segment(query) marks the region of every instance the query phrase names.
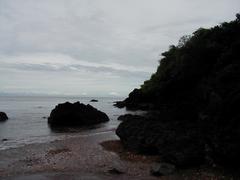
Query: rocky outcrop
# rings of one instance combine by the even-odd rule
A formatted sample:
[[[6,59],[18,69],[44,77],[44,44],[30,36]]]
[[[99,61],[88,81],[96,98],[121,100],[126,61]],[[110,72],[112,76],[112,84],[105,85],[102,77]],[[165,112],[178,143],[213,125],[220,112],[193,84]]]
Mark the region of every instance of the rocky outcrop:
[[[201,134],[197,131],[197,127],[193,125],[185,124],[185,121],[179,122],[172,121],[170,122],[166,121],[161,123],[155,118],[153,119],[148,117],[134,116],[132,117],[134,118],[123,121],[117,128],[116,133],[120,138],[124,146],[128,149],[139,153],[148,154],[160,155],[162,160],[169,163],[176,165],[178,167],[188,167],[200,164],[205,161],[204,145],[202,142]],[[188,131],[185,130],[188,129]]]
[[[4,112],[0,112],[0,121],[4,121],[8,120],[8,117],[6,113]]]
[[[109,120],[108,116],[104,113],[98,110],[90,105],[85,105],[79,102],[73,103],[72,103],[67,102],[62,104],[58,104],[52,111],[49,118],[48,119],[48,123],[52,126],[86,126],[93,125],[109,121]]]
[[[140,89],[134,89],[129,95],[129,97],[122,101],[116,101],[114,104],[115,107],[122,108],[126,107],[126,109],[131,110],[149,110],[154,108],[154,104],[152,103],[150,98],[147,96],[143,95],[143,94]]]
[[[126,105],[124,101],[117,101],[115,102],[114,102],[113,106],[120,108],[124,108]]]
[[[199,28],[191,37],[179,45],[170,47],[169,51],[162,53],[163,57],[160,62],[157,72],[152,75],[150,79],[144,82],[140,89],[133,90],[123,102],[118,102],[124,107],[134,109],[144,109],[158,111],[157,115],[153,115],[147,118],[127,120],[122,122],[117,129],[117,134],[120,138],[125,146],[134,150],[150,153],[154,152],[162,156],[166,161],[182,167],[197,164],[204,162],[204,157],[209,157],[215,163],[225,166],[239,167],[240,155],[240,90],[240,19],[238,15],[236,20],[208,29]]]
[[[94,99],[93,99],[89,102],[98,102],[98,100]]]

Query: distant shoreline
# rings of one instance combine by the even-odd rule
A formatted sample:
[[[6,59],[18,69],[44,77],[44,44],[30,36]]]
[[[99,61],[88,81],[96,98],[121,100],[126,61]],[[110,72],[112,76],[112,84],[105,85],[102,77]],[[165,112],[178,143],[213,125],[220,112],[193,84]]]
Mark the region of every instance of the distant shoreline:
[[[40,94],[1,94],[0,92],[0,97],[48,97],[59,98],[57,97],[61,98],[65,97],[70,98],[96,98],[94,99],[101,98],[110,98],[123,99],[127,97],[123,96],[91,96],[75,95],[56,95]]]

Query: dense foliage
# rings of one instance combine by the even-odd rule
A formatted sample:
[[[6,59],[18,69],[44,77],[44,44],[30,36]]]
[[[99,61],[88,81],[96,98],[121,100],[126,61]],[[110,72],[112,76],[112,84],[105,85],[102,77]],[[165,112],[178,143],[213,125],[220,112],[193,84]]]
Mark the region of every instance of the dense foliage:
[[[240,159],[240,65],[240,15],[238,14],[236,20],[230,22],[226,22],[212,28],[208,29],[201,28],[194,32],[192,36],[185,36],[181,38],[177,46],[171,46],[167,52],[162,53],[163,57],[157,70],[150,79],[144,82],[140,89],[136,89],[130,93],[128,98],[124,101],[124,105],[128,108],[143,109],[153,109],[158,111],[158,117],[153,120],[148,118],[148,122],[135,123],[138,130],[135,131],[133,127],[134,121],[130,122],[124,121],[120,126],[117,132],[120,138],[124,140],[125,144],[129,144],[129,137],[131,137],[131,141],[142,145],[151,134],[152,143],[148,144],[144,144],[144,147],[153,147],[162,150],[163,143],[158,140],[167,136],[163,132],[172,132],[170,139],[161,140],[170,147],[172,144],[172,149],[173,155],[179,153],[175,148],[182,152],[185,152],[186,144],[181,148],[180,144],[187,141],[175,140],[187,138],[191,142],[198,144],[194,149],[199,149],[208,150],[207,154],[216,162],[226,165],[237,165]],[[142,123],[145,127],[140,127]],[[137,137],[139,133],[142,137]],[[129,128],[129,131],[123,129]],[[165,125],[161,125],[164,121]],[[154,127],[155,131],[151,131]]]
[[[234,86],[238,86],[235,83],[231,84],[231,82],[235,81],[236,75],[232,73],[238,73],[237,68],[238,68],[240,53],[239,54],[240,42],[240,20],[238,17],[236,20],[229,23],[222,23],[221,25],[208,29],[199,28],[192,36],[185,36],[180,39],[178,46],[170,46],[170,49],[166,52],[162,53],[163,58],[160,60],[160,64],[156,73],[153,74],[150,79],[144,82],[140,89],[134,91],[141,94],[143,103],[145,101],[149,101],[157,105],[158,104],[168,103],[176,101],[179,101],[179,98],[186,98],[185,94],[191,94],[199,88],[205,88],[201,86],[207,86],[210,88],[208,92],[212,91],[215,92],[221,96],[226,96],[226,94]],[[221,76],[226,76],[229,71],[231,71],[229,78],[230,81]],[[133,93],[129,97],[131,100],[131,96],[138,95]],[[199,94],[200,97],[207,94]],[[133,98],[133,101],[141,99]],[[215,86],[225,86],[220,88]]]

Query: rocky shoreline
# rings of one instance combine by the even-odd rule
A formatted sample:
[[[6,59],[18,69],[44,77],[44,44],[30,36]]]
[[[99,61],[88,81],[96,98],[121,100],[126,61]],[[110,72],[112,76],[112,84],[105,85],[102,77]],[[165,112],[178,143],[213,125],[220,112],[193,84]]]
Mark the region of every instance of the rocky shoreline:
[[[48,143],[27,145],[23,147],[16,148],[0,151],[0,157],[1,161],[0,166],[0,179],[16,179],[22,176],[26,177],[28,176],[42,174],[49,174],[62,175],[70,173],[71,174],[77,174],[75,178],[84,178],[85,175],[99,179],[132,179],[140,177],[139,179],[154,179],[154,177],[149,176],[148,171],[151,161],[143,162],[135,161],[135,157],[131,161],[122,159],[118,154],[113,152],[116,149],[111,141],[116,141],[119,148],[119,142],[113,130],[111,131],[95,133],[88,136],[76,137],[63,140],[59,140]],[[121,175],[117,175],[112,172],[113,168],[123,172]],[[104,146],[108,146],[112,151],[106,150]]]
[[[149,156],[138,154],[136,154],[126,150],[116,136],[114,130],[109,132],[102,132],[83,137],[78,137],[62,140],[58,140],[53,142],[40,144],[34,144],[23,147],[0,151],[0,157],[1,161],[0,166],[0,179],[14,179],[18,180],[23,179],[52,179],[56,178],[63,179],[67,177],[71,179],[91,179],[98,180],[105,179],[109,180],[114,179],[120,180],[135,179],[145,180],[144,179],[154,180],[159,178],[151,175],[150,171],[152,165],[159,161],[158,156]],[[227,179],[234,177],[234,176],[225,173],[220,169],[217,168],[213,169],[204,167],[203,167],[177,171],[174,174],[164,177],[164,179]],[[119,171],[120,173],[115,173]]]
[[[154,180],[160,176],[164,179],[239,179],[240,141],[240,116],[239,112],[240,102],[240,58],[239,54],[240,42],[240,15],[237,15],[237,19],[228,23],[224,23],[210,29],[199,29],[188,39],[178,46],[171,46],[169,51],[165,52],[156,73],[138,89],[134,89],[124,101],[115,102],[114,106],[131,110],[144,110],[148,112],[141,115],[124,114],[117,119],[122,121],[116,130],[98,132],[84,136],[66,139],[47,143],[27,145],[23,147],[0,151],[0,178],[9,179],[21,179],[39,177],[45,179],[69,177],[76,179],[143,179]],[[49,126],[90,126],[109,121],[108,116],[90,105],[84,105],[79,102],[73,103],[66,102],[55,107],[48,118]],[[1,112],[1,120],[7,120],[6,114]],[[94,98],[91,102],[98,102]]]

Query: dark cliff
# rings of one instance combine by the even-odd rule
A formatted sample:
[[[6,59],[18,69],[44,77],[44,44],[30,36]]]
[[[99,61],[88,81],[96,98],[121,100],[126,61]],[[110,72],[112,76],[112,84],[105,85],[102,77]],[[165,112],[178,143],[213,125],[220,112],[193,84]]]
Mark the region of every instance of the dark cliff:
[[[181,38],[177,46],[170,46],[169,51],[162,53],[163,57],[157,70],[140,88],[132,91],[127,99],[120,104],[130,109],[145,109],[157,111],[157,115],[153,118],[146,117],[141,120],[127,120],[122,123],[117,130],[118,135],[126,146],[136,150],[153,151],[163,155],[168,160],[177,164],[180,157],[185,160],[190,158],[189,164],[196,162],[203,162],[207,155],[216,163],[231,166],[236,166],[240,159],[240,62],[240,15],[237,15],[236,21],[226,22],[209,29],[205,29],[201,28],[194,32],[192,36],[185,36]],[[132,143],[135,147],[130,147]]]

